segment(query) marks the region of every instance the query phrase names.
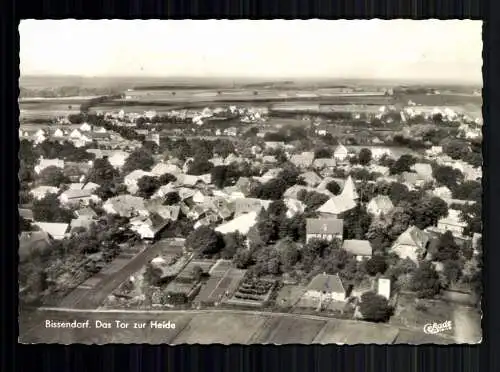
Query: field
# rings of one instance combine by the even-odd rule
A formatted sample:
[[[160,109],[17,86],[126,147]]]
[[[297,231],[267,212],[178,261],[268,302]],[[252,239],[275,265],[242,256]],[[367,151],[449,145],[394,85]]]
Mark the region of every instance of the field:
[[[453,322],[453,329],[444,333],[450,336],[454,336],[462,342],[476,342],[481,339],[482,335],[481,328],[481,315],[476,309],[451,302],[438,300],[427,301],[421,300],[419,306],[412,295],[400,295],[398,299],[396,310],[394,315],[391,319],[391,324],[404,326],[413,329],[423,329],[424,325],[435,322],[440,323],[450,320]]]
[[[422,331],[401,330],[394,326],[347,320],[338,320],[311,316],[272,314],[222,310],[212,311],[119,312],[59,312],[47,311],[21,312],[19,324],[20,330],[20,343],[85,343],[144,343],[157,344],[164,343],[171,344],[220,343],[224,344],[239,343],[245,344],[258,343],[274,343],[278,344],[299,343],[334,343],[341,344],[374,343],[379,344],[402,343],[454,343],[454,339],[424,334]],[[155,329],[148,326],[143,329],[120,329],[115,327],[108,329],[98,329],[94,327],[96,320],[109,321],[119,320],[129,323],[132,328],[134,322],[148,322],[152,320],[175,323],[175,329]],[[89,321],[93,328],[85,329],[54,329],[45,327],[45,320],[62,321]]]
[[[307,287],[295,285],[284,285],[280,290],[276,299],[276,306],[281,307],[287,308],[292,306],[296,304],[304,293]]]
[[[284,344],[288,343],[301,344],[310,344],[325,325],[327,321],[304,319],[298,321],[293,318],[286,318],[272,317],[274,318],[269,318],[260,331],[254,335],[255,342],[266,344]]]
[[[377,325],[363,322],[332,320],[320,331],[314,340],[314,343],[328,344],[332,343],[339,344],[371,343],[378,344],[390,344],[394,342],[398,334],[398,329],[384,325]]]
[[[175,339],[174,344],[179,344],[186,343],[190,344],[199,343],[215,343],[228,344],[237,343],[244,344],[249,342],[253,334],[259,330],[264,325],[266,318],[258,315],[238,315],[210,313],[212,314],[200,314],[193,318],[190,323],[186,326],[181,334]]]

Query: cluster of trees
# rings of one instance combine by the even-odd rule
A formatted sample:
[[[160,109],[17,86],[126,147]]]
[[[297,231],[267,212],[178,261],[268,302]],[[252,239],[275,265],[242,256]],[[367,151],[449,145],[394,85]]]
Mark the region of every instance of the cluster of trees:
[[[277,132],[269,132],[265,134],[264,139],[265,141],[274,142],[283,142],[287,143],[297,141],[302,141],[308,137],[306,129],[302,127],[290,127],[288,128],[284,128]]]
[[[478,167],[482,166],[482,145],[481,140],[473,140],[469,142],[465,140],[457,139],[453,139],[451,140],[444,140],[442,145],[443,147],[443,152],[450,157],[455,160],[462,160],[467,163],[471,164],[473,166]]]
[[[44,198],[38,200],[34,200],[32,206],[33,216],[36,221],[51,222],[70,223],[74,216],[74,211],[63,207],[60,204],[57,194],[48,193]]]
[[[411,155],[407,154],[405,154],[400,156],[397,160],[390,165],[389,166],[389,170],[391,175],[400,174],[404,172],[409,172],[411,171],[411,167],[416,163],[416,158]]]
[[[290,187],[297,184],[303,184],[299,178],[300,173],[294,165],[290,163],[283,164],[283,169],[280,174],[276,178],[271,180],[264,184],[259,184],[251,190],[250,197],[260,198],[266,200],[277,200],[281,199],[285,191]]]

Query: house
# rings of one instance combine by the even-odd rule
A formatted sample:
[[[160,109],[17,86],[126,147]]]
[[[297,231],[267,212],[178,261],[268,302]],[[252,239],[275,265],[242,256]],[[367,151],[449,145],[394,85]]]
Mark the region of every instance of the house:
[[[137,217],[130,221],[131,225],[131,230],[136,232],[142,239],[152,240],[156,239],[161,232],[167,227],[168,221],[164,220],[161,218],[149,218],[142,216],[141,217]]]
[[[327,274],[323,273],[324,274],[319,274],[314,277],[309,284],[304,294],[304,297],[321,301],[325,301],[331,300],[343,302],[346,301],[348,295],[348,291],[338,274],[332,275]]]
[[[459,236],[463,236],[464,229],[467,225],[467,223],[463,221],[460,215],[460,211],[452,209],[449,209],[446,217],[440,219],[437,224],[438,229],[442,231],[451,231],[454,235]]]
[[[298,200],[289,198],[285,198],[283,201],[284,203],[287,208],[286,216],[287,218],[291,218],[296,215],[304,212],[306,208],[305,204]]]
[[[390,299],[391,295],[391,288],[392,286],[391,279],[387,278],[381,278],[383,277],[379,278],[378,277],[377,286],[377,294],[384,297],[388,300]]]
[[[64,160],[58,159],[42,159],[44,158],[40,159],[39,164],[34,167],[35,172],[38,174],[44,169],[51,166],[56,167],[62,169],[64,169]]]
[[[52,137],[57,138],[59,138],[64,137],[65,133],[59,128],[58,128],[52,133]]]
[[[374,147],[370,149],[372,154],[372,158],[377,161],[384,157],[384,156],[388,157],[393,158],[394,156],[393,152],[388,148],[380,147]]]
[[[318,158],[313,161],[313,168],[317,170],[322,170],[327,169],[332,170],[336,167],[336,163],[335,159],[327,158]]]
[[[33,212],[32,210],[28,209],[18,208],[18,210],[19,216],[25,220],[33,222],[34,221]]]
[[[86,182],[82,188],[82,190],[88,190],[92,192],[93,192],[99,188],[101,186],[97,184],[92,182],[87,182],[87,184]]]
[[[53,239],[60,240],[64,239],[65,235],[68,230],[69,224],[65,223],[59,223],[39,222],[35,222],[34,225],[37,226],[41,230],[49,234]]]
[[[357,192],[355,184],[351,176],[348,176],[348,177],[343,187],[342,191],[340,195],[348,199],[353,199],[351,200],[355,201],[360,198]]]
[[[132,217],[138,215],[148,216],[149,214],[145,206],[144,199],[142,198],[126,194],[127,195],[120,195],[109,199],[103,204],[103,208],[107,213],[112,214],[117,214],[123,217]]]
[[[317,209],[320,214],[325,217],[336,218],[340,217],[342,213],[344,213],[356,207],[356,202],[352,199],[346,197],[342,195],[334,196]]]
[[[235,199],[234,201],[235,217],[240,216],[238,215],[245,214],[251,212],[255,212],[259,213],[262,208],[267,209],[272,202],[273,201],[267,200],[263,200],[255,198],[242,198],[240,199]]]
[[[87,123],[83,123],[79,128],[81,132],[88,132],[92,130],[92,127]],[[102,129],[104,129],[103,127]]]
[[[111,153],[111,154],[107,156],[107,158],[110,164],[116,169],[121,169],[121,168],[125,163],[130,154],[124,151],[116,150]]]
[[[388,176],[390,172],[390,171],[389,167],[379,165],[375,164],[371,164],[369,168],[370,172],[379,174],[382,176]]]
[[[442,146],[432,146],[431,148],[426,150],[426,155],[428,155],[430,157],[434,157],[439,155],[443,153],[443,149]]]
[[[238,232],[243,235],[247,235],[251,227],[252,227],[257,223],[258,217],[258,212],[254,211],[248,213],[240,214],[230,221],[229,221],[218,226],[215,230],[216,231],[222,234],[227,234],[235,232]]]
[[[346,251],[350,253],[355,256],[357,261],[361,261],[365,259],[370,259],[373,253],[371,243],[367,240],[361,240],[353,239],[351,240],[344,240],[343,243],[342,248]]]
[[[30,194],[32,194],[34,199],[39,200],[43,199],[46,195],[51,193],[56,194],[59,192],[59,188],[51,186],[39,186],[35,188],[31,190],[30,189]]]
[[[130,173],[124,177],[124,183],[127,188],[127,189],[131,194],[135,194],[138,190],[138,186],[137,184],[139,180],[140,179],[145,176],[153,176],[152,172],[148,172],[138,169],[140,170],[135,170]]]
[[[282,171],[282,169],[278,168],[273,168],[269,170],[260,177],[254,177],[262,183],[266,183],[273,179],[274,179],[278,178]]]
[[[301,174],[299,176],[308,186],[313,187],[318,185],[322,180],[322,178],[314,172],[313,171],[309,171]]]
[[[303,152],[300,154],[295,154],[291,156],[290,161],[293,164],[299,168],[307,168],[311,166],[314,160],[314,152]]]
[[[264,164],[273,164],[277,163],[277,160],[275,156],[269,155],[265,155],[267,156],[263,156],[262,159],[261,159]]]
[[[285,144],[284,142],[268,141],[266,142],[265,143],[265,148],[268,149],[277,149],[282,148],[286,145]]]
[[[170,174],[175,175],[183,172],[181,170],[178,166],[171,164],[161,162],[161,163],[156,164],[150,171],[153,175],[158,177],[164,174]]]
[[[393,244],[390,250],[397,255],[402,259],[408,258],[417,263],[425,257],[430,241],[429,237],[426,233],[415,226],[410,226],[407,230],[400,235]]]
[[[447,187],[445,186],[441,186],[443,187],[438,187],[433,190],[432,191],[432,195],[433,195],[442,199],[452,199],[452,194],[451,190]]]
[[[334,159],[338,162],[343,162],[347,160],[349,153],[347,148],[341,144],[339,144],[335,150],[333,155]]]
[[[77,139],[81,138],[82,134],[78,129],[74,129],[70,134],[70,136],[69,134],[70,139]]]
[[[343,220],[334,218],[310,218],[306,220],[306,242],[308,242],[312,239],[320,239],[330,241],[334,239],[338,239],[342,240],[343,236]]]
[[[419,178],[425,182],[432,181],[433,179],[433,171],[431,165],[426,163],[417,163],[412,166],[412,170],[418,174]]]
[[[26,231],[20,233],[19,240],[19,248],[18,252],[19,256],[19,261],[23,262],[27,261],[34,252],[44,252],[50,249],[53,242],[53,240],[47,232],[43,231]]]
[[[78,217],[83,217],[96,218],[97,216],[96,212],[92,209],[89,207],[84,207],[75,211],[75,215]]]
[[[76,205],[74,204],[88,205],[91,200],[98,203],[99,199],[96,195],[93,195],[91,190],[79,189],[81,190],[75,189],[65,190],[59,197],[59,200],[62,205]]]
[[[70,224],[70,233],[73,233],[75,230],[80,229],[88,230],[95,222],[95,221],[92,217],[86,216],[82,216],[84,217],[78,217],[77,219],[73,219]]]
[[[391,200],[388,196],[384,195],[377,195],[368,202],[367,207],[367,212],[373,215],[378,217],[382,214],[386,214],[395,207],[394,206]]]

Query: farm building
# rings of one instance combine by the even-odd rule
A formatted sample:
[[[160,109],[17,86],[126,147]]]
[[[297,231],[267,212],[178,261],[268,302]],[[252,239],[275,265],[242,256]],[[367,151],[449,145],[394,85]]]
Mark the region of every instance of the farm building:
[[[367,240],[359,240],[354,239],[350,240],[344,240],[343,243],[342,248],[346,251],[350,253],[355,256],[358,261],[362,261],[363,259],[367,259],[371,258],[373,253],[371,243]]]
[[[311,218],[306,220],[306,242],[308,242],[312,239],[321,239],[329,241],[336,239],[342,240],[343,234],[343,220],[339,219],[327,219],[323,218],[313,219]]]
[[[322,301],[331,300],[343,302],[347,300],[348,291],[341,279],[338,275],[331,275],[323,273],[324,274],[319,274],[314,277],[309,284],[304,295],[305,297],[313,299],[318,299]]]
[[[391,251],[396,254],[402,259],[408,258],[417,263],[421,259],[426,255],[428,247],[430,242],[427,233],[421,230],[415,226],[410,226],[407,230],[400,235],[391,247]]]

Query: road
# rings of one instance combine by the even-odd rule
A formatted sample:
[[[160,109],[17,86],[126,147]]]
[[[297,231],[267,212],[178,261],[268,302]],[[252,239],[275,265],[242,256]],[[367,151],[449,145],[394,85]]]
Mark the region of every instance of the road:
[[[130,260],[124,265],[114,272],[110,272],[106,275],[96,274],[102,277],[91,289],[77,288],[73,291],[64,299],[60,302],[60,308],[68,308],[70,307],[82,309],[94,309],[100,306],[109,294],[128,278],[139,270],[151,260],[157,256],[161,252],[167,250],[177,253],[182,251],[182,246],[177,242],[173,241],[166,246],[165,242],[159,242],[149,246]]]

